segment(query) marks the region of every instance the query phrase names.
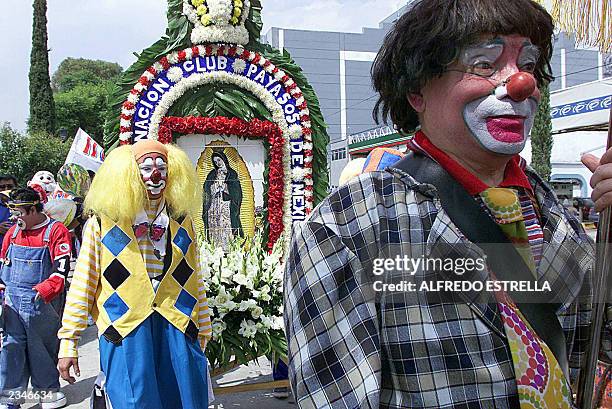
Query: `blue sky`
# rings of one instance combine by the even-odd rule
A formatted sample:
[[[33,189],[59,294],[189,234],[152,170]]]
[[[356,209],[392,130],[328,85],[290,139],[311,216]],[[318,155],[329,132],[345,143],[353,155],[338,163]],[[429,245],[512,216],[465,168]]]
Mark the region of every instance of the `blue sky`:
[[[165,14],[166,4],[164,0],[48,0],[48,27],[50,55],[50,69],[51,75],[62,60],[68,57],[79,57],[106,60],[119,63],[125,68],[134,61],[133,52],[139,52],[160,38],[166,27]],[[377,27],[379,22],[405,4],[405,0],[263,0],[264,34],[271,27],[275,27],[355,32],[360,32],[363,27]],[[28,78],[32,13],[31,0],[2,0],[0,15],[0,50],[3,56],[0,60],[0,122],[10,122],[13,127],[23,131],[28,114]]]

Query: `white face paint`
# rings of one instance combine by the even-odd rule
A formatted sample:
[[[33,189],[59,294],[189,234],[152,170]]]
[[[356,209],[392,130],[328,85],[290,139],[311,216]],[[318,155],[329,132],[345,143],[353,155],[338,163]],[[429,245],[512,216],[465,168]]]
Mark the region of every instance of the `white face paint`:
[[[167,180],[167,164],[165,159],[160,154],[147,154],[139,160],[139,167],[142,178],[149,193],[149,197],[153,199],[158,198],[161,196],[166,186]]]
[[[468,103],[463,110],[463,118],[469,130],[477,140],[485,149],[498,154],[511,155],[520,153],[524,147],[532,126],[537,108],[537,100],[532,97],[520,102],[515,102],[508,98],[499,99],[494,95],[489,95]]]
[[[493,38],[483,43],[468,47],[461,53],[459,60],[465,68],[465,72],[482,77],[491,77],[500,70],[496,63],[504,51],[505,42],[499,38]],[[527,41],[523,43],[515,65],[522,72],[534,73],[540,56],[540,48]]]
[[[459,60],[465,68],[465,72],[482,77],[491,77],[496,71],[495,62],[503,53],[504,44],[497,39],[493,39],[478,45],[467,47],[461,54]]]
[[[460,56],[460,61],[466,72],[478,76],[472,83],[481,82],[484,90],[488,90],[488,95],[469,100],[463,108],[462,115],[467,128],[483,148],[498,154],[513,155],[520,153],[524,147],[532,126],[537,109],[539,93],[535,93],[520,102],[516,102],[509,97],[506,87],[507,80],[515,71],[531,74],[535,71],[540,54],[540,50],[528,40],[514,40],[497,37],[471,47],[467,47]]]
[[[37,184],[41,185],[47,194],[53,193],[57,186],[56,182],[52,173],[48,171],[38,171],[33,177],[30,183]]]

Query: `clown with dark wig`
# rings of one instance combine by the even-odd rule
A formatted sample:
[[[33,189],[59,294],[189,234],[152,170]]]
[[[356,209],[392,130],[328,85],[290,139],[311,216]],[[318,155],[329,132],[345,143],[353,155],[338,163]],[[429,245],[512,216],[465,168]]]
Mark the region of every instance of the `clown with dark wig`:
[[[209,384],[207,362],[203,351],[211,333],[209,310],[199,265],[197,245],[191,215],[201,208],[201,191],[192,165],[185,153],[173,145],[165,145],[153,140],[144,140],[130,146],[119,147],[110,153],[94,179],[84,204],[85,210],[93,214],[84,228],[82,245],[69,292],[60,332],[60,373],[70,384],[75,381],[70,372],[70,367],[79,376],[77,344],[80,333],[87,328],[87,318],[90,313],[98,327],[101,369],[106,378],[106,393],[114,409],[208,408]]]
[[[574,380],[579,375],[590,323],[591,274],[594,258],[593,244],[578,221],[566,211],[548,184],[519,156],[527,141],[541,96],[538,88],[551,80],[553,20],[543,7],[530,0],[416,0],[387,35],[372,68],[373,84],[379,95],[374,117],[389,118],[400,132],[415,133],[409,154],[385,170],[364,173],[329,195],[295,231],[286,265],[285,320],[288,339],[290,378],[299,408],[470,408],[573,409]],[[601,160],[586,161],[593,172],[594,198],[598,211],[612,203],[612,151]]]

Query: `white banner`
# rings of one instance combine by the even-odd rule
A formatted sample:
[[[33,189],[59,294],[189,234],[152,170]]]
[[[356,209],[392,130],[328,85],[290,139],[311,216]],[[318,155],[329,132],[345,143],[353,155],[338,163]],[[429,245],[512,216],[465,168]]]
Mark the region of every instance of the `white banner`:
[[[81,165],[86,169],[96,172],[104,160],[104,149],[91,137],[83,130],[79,128],[66,159],[65,163],[73,163]]]
[[[552,132],[555,133],[564,131],[575,130],[591,126],[604,125],[608,123],[612,101],[612,79],[609,78],[601,80],[582,84],[572,87],[552,92],[550,101],[552,122]]]

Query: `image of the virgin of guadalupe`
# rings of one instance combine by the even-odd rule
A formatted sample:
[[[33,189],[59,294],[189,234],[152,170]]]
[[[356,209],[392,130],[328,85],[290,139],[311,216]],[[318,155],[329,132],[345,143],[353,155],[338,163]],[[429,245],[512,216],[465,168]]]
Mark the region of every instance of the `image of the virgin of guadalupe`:
[[[203,218],[207,238],[210,242],[227,250],[231,241],[235,238],[244,236],[240,218],[240,211],[242,203],[242,188],[236,171],[231,168],[227,157],[222,150],[214,150],[211,156],[213,168],[207,176],[204,185],[204,201]]]

